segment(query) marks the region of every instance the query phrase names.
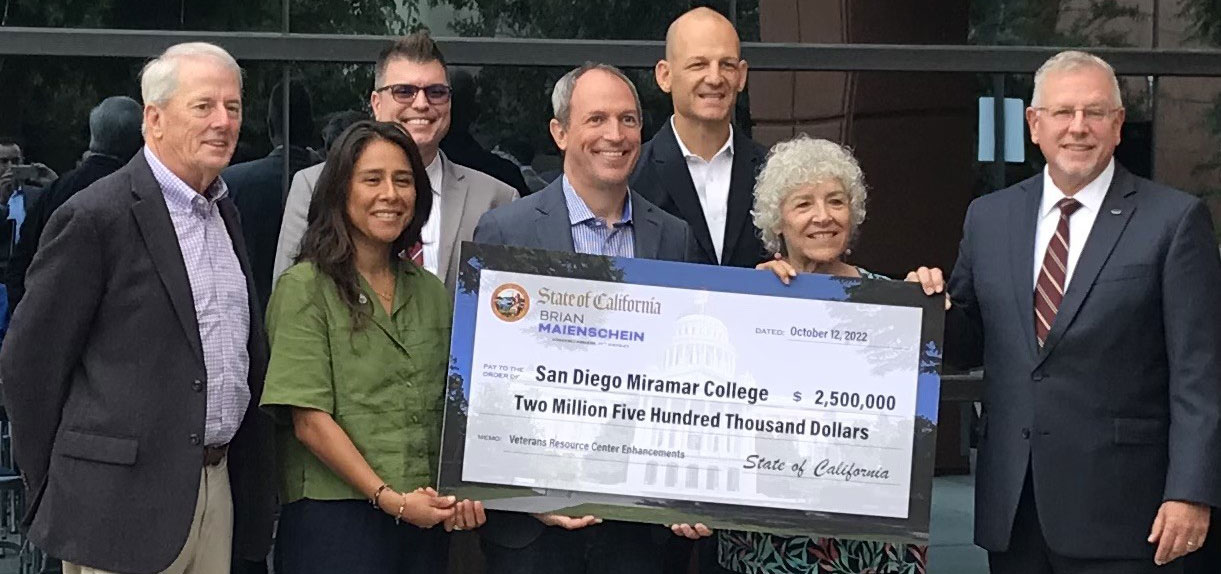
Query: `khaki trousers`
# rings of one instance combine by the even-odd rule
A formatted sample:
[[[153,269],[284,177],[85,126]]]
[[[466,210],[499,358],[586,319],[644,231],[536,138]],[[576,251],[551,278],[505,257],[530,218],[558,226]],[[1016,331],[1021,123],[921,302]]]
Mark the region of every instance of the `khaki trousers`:
[[[214,466],[204,466],[201,472],[201,479],[195,512],[185,544],[177,558],[162,574],[229,574],[231,563],[233,520],[232,502],[226,457]],[[86,566],[63,562],[63,574],[115,574]]]

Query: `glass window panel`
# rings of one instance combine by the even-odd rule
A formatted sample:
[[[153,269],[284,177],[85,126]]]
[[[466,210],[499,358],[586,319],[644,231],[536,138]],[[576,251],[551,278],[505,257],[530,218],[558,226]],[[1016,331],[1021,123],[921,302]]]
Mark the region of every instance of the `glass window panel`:
[[[694,5],[688,0],[610,0],[595,2],[579,0],[402,0],[395,2],[384,0],[355,0],[339,3],[322,0],[292,0],[290,17],[293,32],[312,33],[354,32],[378,34],[402,34],[420,27],[427,27],[437,36],[490,37],[523,37],[569,39],[617,39],[662,40],[670,21]],[[694,3],[709,6],[737,20],[743,30],[757,30],[759,0],[713,0]],[[748,39],[755,37],[744,32]]]
[[[1156,121],[1153,136],[1155,173],[1158,181],[1204,198],[1211,208],[1215,227],[1221,230],[1221,78],[1199,78],[1163,77],[1158,80]]]
[[[90,28],[142,30],[247,31],[282,31],[282,0],[214,0],[207,2],[182,0],[13,0],[4,3],[3,19],[2,25],[65,28]],[[343,2],[330,2],[336,12],[342,10]]]

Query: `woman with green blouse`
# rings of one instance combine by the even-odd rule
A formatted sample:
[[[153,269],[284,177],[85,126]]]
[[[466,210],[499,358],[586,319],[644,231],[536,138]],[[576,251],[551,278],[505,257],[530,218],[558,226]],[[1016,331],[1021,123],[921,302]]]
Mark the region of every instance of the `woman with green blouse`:
[[[485,520],[482,505],[439,495],[429,487],[437,473],[452,308],[441,280],[399,255],[418,241],[432,204],[431,188],[417,146],[396,124],[362,121],[347,129],[332,148],[318,181],[297,263],[279,278],[269,304],[267,324],[272,354],[261,404],[278,420],[278,450],[282,507],[275,553],[276,571],[285,574],[348,572],[399,574],[444,572],[448,541],[443,530],[479,527]]]

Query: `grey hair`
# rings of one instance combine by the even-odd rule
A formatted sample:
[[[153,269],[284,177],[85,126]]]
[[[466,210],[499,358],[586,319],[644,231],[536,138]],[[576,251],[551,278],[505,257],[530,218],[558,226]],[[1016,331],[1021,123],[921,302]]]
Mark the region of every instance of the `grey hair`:
[[[1039,107],[1042,100],[1041,89],[1043,80],[1048,73],[1057,72],[1065,72],[1087,67],[1093,67],[1105,71],[1110,78],[1113,102],[1119,107],[1123,106],[1120,87],[1113,67],[1102,58],[1086,52],[1069,50],[1058,53],[1043,63],[1035,73],[1033,94],[1031,103],[1031,107]]]
[[[849,196],[852,228],[850,236],[855,237],[856,230],[865,219],[867,191],[862,170],[849,149],[831,141],[812,138],[803,133],[792,139],[778,143],[770,151],[765,165],[757,177],[752,213],[754,225],[760,230],[764,245],[770,254],[781,252],[782,240],[778,231],[782,218],[782,204],[791,193],[801,188],[829,181],[835,181],[841,184]]]
[[[143,103],[163,106],[170,100],[178,86],[178,72],[181,61],[185,59],[202,58],[212,58],[231,70],[237,75],[240,89],[242,82],[242,70],[232,56],[224,49],[213,44],[201,42],[179,43],[168,48],[159,56],[146,64],[140,74],[141,92]]]
[[[113,96],[105,99],[91,110],[89,117],[90,142],[89,151],[116,156],[124,161],[137,151],[142,144],[140,131],[142,119],[142,110],[138,102],[126,96]]]
[[[577,80],[587,72],[594,70],[601,70],[609,73],[624,81],[628,86],[633,96],[638,117],[642,113],[641,102],[635,85],[620,69],[612,65],[601,63],[587,62],[581,66],[570,71],[558,80],[553,89],[551,98],[554,118],[558,120],[562,126],[568,126],[570,118],[571,99]]]

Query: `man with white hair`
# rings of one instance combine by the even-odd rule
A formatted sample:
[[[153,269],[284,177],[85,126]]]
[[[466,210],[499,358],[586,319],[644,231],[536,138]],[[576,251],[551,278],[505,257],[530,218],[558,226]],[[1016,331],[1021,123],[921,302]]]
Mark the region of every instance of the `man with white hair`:
[[[1043,174],[975,200],[968,211],[959,256],[950,280],[945,360],[964,366],[984,365],[986,384],[976,485],[975,542],[988,551],[993,574],[1182,572],[1184,555],[1199,549],[1209,529],[1209,507],[1221,505],[1221,301],[1221,268],[1209,211],[1200,199],[1128,173],[1113,158],[1125,115],[1113,68],[1091,54],[1069,51],[1053,56],[1036,72],[1033,102],[1026,114],[1032,137],[1048,162]],[[943,290],[940,271],[921,268],[909,274],[931,294]]]
[[[257,407],[268,356],[237,215],[220,174],[234,152],[242,117],[241,70],[229,54],[213,44],[192,43],[173,46],[143,68],[142,76],[144,148],[125,166],[75,195],[52,214],[27,276],[28,293],[15,314],[0,360],[4,397],[13,425],[15,455],[27,488],[28,512],[24,519],[32,543],[64,562],[65,573],[229,573],[231,555],[258,560],[268,553],[275,502],[271,422]]]

